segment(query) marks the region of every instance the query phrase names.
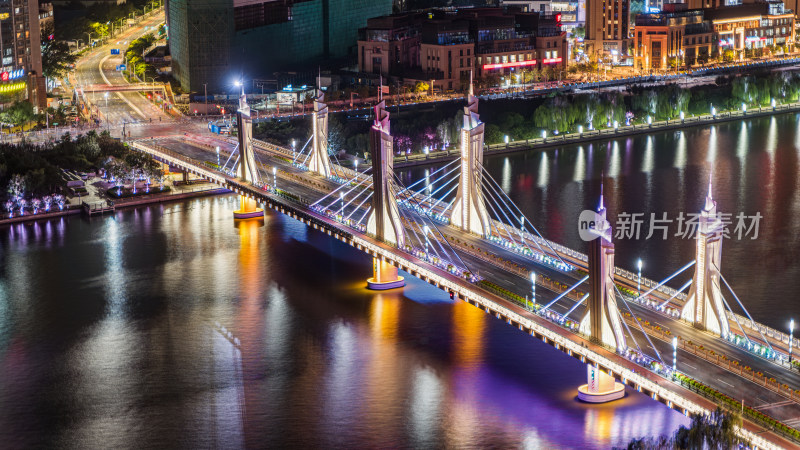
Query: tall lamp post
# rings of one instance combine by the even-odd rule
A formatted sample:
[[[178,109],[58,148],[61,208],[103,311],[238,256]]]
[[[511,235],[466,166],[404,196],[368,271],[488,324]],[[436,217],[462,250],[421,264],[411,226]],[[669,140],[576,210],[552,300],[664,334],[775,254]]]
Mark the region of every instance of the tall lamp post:
[[[109,123],[108,104],[108,99],[109,95],[107,91],[104,95],[105,101],[106,110],[105,115],[106,113],[106,118],[105,118],[107,130],[109,129]]]
[[[789,357],[790,369],[791,367],[792,359],[793,339],[794,320],[792,318],[790,321],[790,330],[789,351]]]
[[[530,277],[532,285],[532,303],[535,304],[536,302],[536,274],[535,272],[531,272]]]
[[[676,336],[672,338],[673,356],[673,372],[676,372],[677,352],[678,340]]]
[[[638,259],[637,264],[638,271],[637,280],[637,297],[641,295],[640,289],[641,283],[641,272],[642,266],[643,264],[641,259]]]

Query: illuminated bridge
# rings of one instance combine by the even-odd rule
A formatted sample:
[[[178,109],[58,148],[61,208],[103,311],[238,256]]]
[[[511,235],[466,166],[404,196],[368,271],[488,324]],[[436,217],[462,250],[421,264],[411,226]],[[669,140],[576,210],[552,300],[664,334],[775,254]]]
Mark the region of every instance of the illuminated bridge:
[[[800,420],[800,373],[790,370],[790,337],[755,322],[721,273],[722,232],[710,183],[698,226],[696,257],[660,283],[614,266],[614,247],[601,193],[593,223],[584,231],[594,234],[587,255],[559,245],[544,238],[483,167],[483,129],[476,98],[470,94],[461,131],[461,157],[408,187],[394,175],[390,119],[382,103],[375,107],[375,120],[370,133],[371,166],[359,172],[332,161],[327,148],[327,111],[322,94],[315,100],[311,138],[298,152],[253,140],[249,108],[242,93],[238,116],[239,141],[223,149],[193,142],[191,137],[136,140],[130,146],[172,166],[191,172],[240,195],[240,209],[233,213],[240,220],[257,220],[267,208],[300,221],[373,256],[373,273],[367,285],[376,290],[402,287],[402,271],[427,282],[578,359],[587,365],[587,384],[579,388],[578,398],[590,402],[610,401],[624,394],[625,384],[685,414],[705,414],[719,405],[746,412],[739,436],[764,449],[799,445],[797,426]],[[676,290],[666,283],[693,267],[694,277]],[[745,316],[735,313],[731,305],[738,305]]]

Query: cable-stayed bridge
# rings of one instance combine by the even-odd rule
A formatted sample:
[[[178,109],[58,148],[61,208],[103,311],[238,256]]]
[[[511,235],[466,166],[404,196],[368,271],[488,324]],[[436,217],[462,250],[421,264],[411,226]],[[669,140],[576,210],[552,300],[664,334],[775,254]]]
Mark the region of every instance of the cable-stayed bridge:
[[[241,195],[241,206],[235,216],[245,218],[264,215],[258,205],[290,216],[372,255],[373,273],[367,284],[374,289],[401,287],[405,282],[398,270],[424,280],[583,361],[588,367],[587,383],[578,396],[587,401],[606,401],[625,393],[621,386],[628,385],[684,413],[702,413],[727,400],[700,393],[684,380],[690,379],[732,399],[743,399],[747,408],[781,403],[786,422],[800,415],[800,398],[791,386],[800,387],[800,375],[788,369],[788,337],[752,321],[742,302],[721,274],[721,230],[710,184],[697,237],[697,256],[661,282],[646,280],[614,266],[614,248],[607,220],[599,220],[590,228],[598,237],[590,242],[588,255],[548,241],[533,225],[537,219],[525,216],[483,166],[483,125],[477,112],[477,98],[469,97],[462,130],[461,157],[406,187],[392,171],[393,156],[389,114],[378,104],[370,136],[371,167],[352,171],[327,154],[327,111],[321,94],[315,103],[312,136],[296,153],[254,141],[245,99],[239,104],[239,142],[220,156],[190,142],[143,140],[130,144],[166,163],[195,173]],[[787,445],[791,433],[752,434],[762,423],[756,418],[741,430],[742,436],[764,447]],[[666,283],[693,267],[694,277],[676,290]],[[606,219],[602,195],[597,204],[597,218]]]

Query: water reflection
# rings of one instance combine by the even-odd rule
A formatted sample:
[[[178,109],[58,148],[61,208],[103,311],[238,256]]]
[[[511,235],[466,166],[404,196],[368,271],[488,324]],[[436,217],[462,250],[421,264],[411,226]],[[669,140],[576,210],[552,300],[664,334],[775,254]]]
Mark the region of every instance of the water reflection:
[[[268,444],[280,447],[512,447],[607,448],[608,443],[621,444],[642,432],[669,432],[686,419],[638,393],[611,408],[614,428],[587,432],[584,425],[596,408],[575,401],[575,387],[585,379],[585,368],[575,360],[463,302],[451,302],[445,293],[413,278],[402,292],[374,293],[362,288],[371,261],[367,256],[293,220],[276,215],[235,225],[231,215],[236,203],[221,197],[129,211],[89,222],[77,217],[61,220],[63,241],[51,239],[43,222],[37,238],[24,227],[0,228],[0,403],[15,408],[0,408],[0,428],[14,436],[11,447],[256,447]],[[654,410],[647,427],[629,426]]]

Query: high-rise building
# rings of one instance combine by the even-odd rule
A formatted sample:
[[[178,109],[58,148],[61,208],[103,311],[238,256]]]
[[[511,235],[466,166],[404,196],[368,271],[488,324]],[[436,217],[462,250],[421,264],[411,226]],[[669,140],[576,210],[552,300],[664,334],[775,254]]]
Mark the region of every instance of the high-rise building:
[[[2,57],[0,69],[0,95],[4,95],[26,92],[29,101],[37,108],[45,108],[47,103],[45,79],[42,75],[42,61],[39,16],[39,6],[37,0],[0,0],[0,53]]]
[[[186,90],[203,93],[206,83],[208,92],[226,92],[238,77],[255,78],[270,76],[277,71],[316,67],[322,61],[340,59],[354,55],[359,28],[365,26],[368,18],[388,14],[392,7],[392,0],[170,0],[168,4],[168,21],[173,69],[173,75]]]
[[[600,57],[606,56],[621,57],[627,55],[629,39],[629,0],[586,0],[585,48],[588,55]]]

